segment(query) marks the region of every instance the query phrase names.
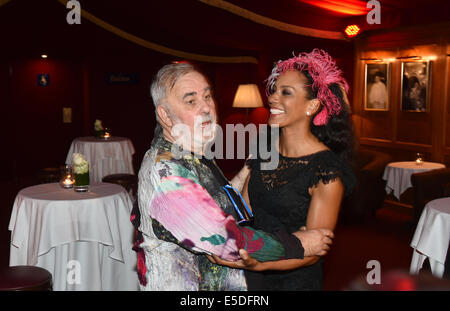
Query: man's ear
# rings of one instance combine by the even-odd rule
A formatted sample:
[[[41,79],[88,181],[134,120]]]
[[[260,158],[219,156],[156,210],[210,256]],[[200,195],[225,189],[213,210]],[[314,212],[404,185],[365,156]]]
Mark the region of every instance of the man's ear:
[[[173,126],[173,122],[170,114],[167,108],[162,105],[160,105],[156,108],[157,110],[158,117],[161,123],[167,127],[171,128]]]
[[[309,115],[314,115],[319,109],[321,104],[319,100],[316,98],[311,100],[308,103],[307,111],[309,112]]]

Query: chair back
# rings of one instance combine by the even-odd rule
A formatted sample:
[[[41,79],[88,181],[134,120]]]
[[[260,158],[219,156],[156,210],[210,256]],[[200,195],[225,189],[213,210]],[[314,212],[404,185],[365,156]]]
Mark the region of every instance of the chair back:
[[[413,219],[415,223],[417,223],[425,206],[429,201],[448,196],[450,181],[450,168],[443,168],[445,169],[440,169],[417,173],[411,175],[411,182],[413,186]]]
[[[132,198],[136,197],[137,192],[138,180],[137,176],[132,174],[112,174],[106,176],[102,178],[102,182],[111,183],[113,183],[121,186],[125,188],[127,191],[132,197]]]

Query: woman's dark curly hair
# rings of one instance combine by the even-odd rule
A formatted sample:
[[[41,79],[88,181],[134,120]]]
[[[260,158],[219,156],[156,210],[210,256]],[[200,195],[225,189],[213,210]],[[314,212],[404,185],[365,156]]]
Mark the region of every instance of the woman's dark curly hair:
[[[350,114],[347,96],[343,87],[337,83],[333,83],[328,86],[332,93],[339,99],[342,109],[338,114],[330,115],[328,122],[324,125],[316,126],[312,120],[310,123],[310,129],[313,135],[344,160],[351,161],[353,157],[354,142],[353,127]],[[317,98],[317,91],[314,91],[312,87],[314,80],[306,69],[300,72],[306,77],[307,81],[308,98],[309,100]],[[311,120],[323,109],[323,105],[314,116],[312,116]]]

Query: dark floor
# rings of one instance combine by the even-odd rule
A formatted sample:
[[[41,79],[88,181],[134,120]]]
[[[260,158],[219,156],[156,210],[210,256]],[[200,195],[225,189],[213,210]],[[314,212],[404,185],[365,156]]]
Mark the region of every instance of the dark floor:
[[[324,290],[341,290],[346,289],[350,282],[360,276],[366,276],[370,269],[366,268],[367,262],[371,260],[377,260],[380,264],[382,278],[384,271],[399,270],[408,272],[412,254],[412,250],[409,244],[412,238],[414,228],[409,223],[410,217],[404,213],[384,208],[378,211],[376,219],[364,224],[339,225],[335,233],[336,237],[331,251],[325,260],[324,269]],[[0,266],[7,266],[9,261],[9,249],[10,233],[8,229],[9,219],[15,196],[19,190],[34,183],[34,179],[25,179],[19,182],[11,183],[6,182],[0,183],[0,201],[1,205],[0,224]]]
[[[371,260],[376,260],[380,263],[381,281],[383,280],[383,274],[394,271],[400,271],[408,274],[413,251],[409,245],[413,236],[415,227],[411,225],[412,217],[403,212],[390,210],[386,207],[381,209],[377,213],[376,218],[363,224],[341,225],[336,229],[334,243],[330,252],[325,258],[324,267],[324,290],[343,290],[347,288],[351,282],[360,277],[365,277],[372,270],[372,266],[367,267],[367,263]]]

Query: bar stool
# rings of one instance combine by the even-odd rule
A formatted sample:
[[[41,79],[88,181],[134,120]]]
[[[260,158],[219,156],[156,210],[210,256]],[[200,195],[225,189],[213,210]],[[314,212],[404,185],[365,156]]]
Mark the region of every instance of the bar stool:
[[[40,183],[38,184],[59,182],[62,176],[62,172],[63,166],[59,167],[49,167],[41,169],[38,171],[36,176],[37,178],[37,182]]]
[[[135,198],[137,192],[138,180],[137,176],[132,174],[127,174],[121,173],[123,174],[114,174],[108,175],[102,178],[102,182],[111,183],[117,184],[125,188],[132,198]]]
[[[52,277],[51,273],[44,269],[40,267],[32,266],[11,266],[13,267],[0,268],[0,291],[52,291]]]

